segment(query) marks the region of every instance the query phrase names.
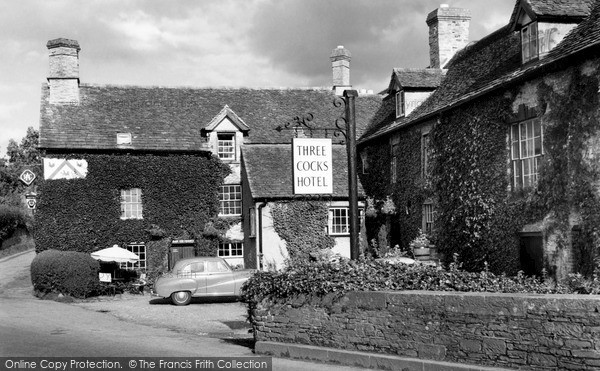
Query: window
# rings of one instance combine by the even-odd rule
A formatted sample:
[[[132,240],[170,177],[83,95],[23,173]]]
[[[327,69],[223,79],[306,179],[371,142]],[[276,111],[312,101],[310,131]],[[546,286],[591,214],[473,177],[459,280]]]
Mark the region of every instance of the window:
[[[395,101],[396,105],[396,118],[402,117],[405,115],[404,104],[404,93],[403,91],[399,91],[397,92],[396,93],[396,97]]]
[[[241,185],[225,185],[220,187],[219,198],[220,204],[220,208],[219,215],[241,215],[242,206],[241,191]]]
[[[183,267],[181,270],[177,271],[177,274],[180,275],[190,277],[194,277],[199,273],[204,273],[205,269],[205,263],[203,262],[194,262]]]
[[[329,209],[328,226],[329,235],[348,235],[350,232],[350,228],[349,207],[334,207]],[[359,227],[361,222],[364,217],[364,209],[359,207]]]
[[[364,174],[368,174],[369,170],[369,166],[368,157],[367,153],[363,151],[363,152],[360,153],[361,162],[362,166],[362,173]]]
[[[430,153],[429,149],[430,137],[428,133],[423,135],[422,136],[422,152],[421,156],[422,162],[422,176],[425,178],[428,172],[429,158]]]
[[[392,147],[392,153],[391,164],[390,175],[391,183],[394,184],[398,181],[398,158],[400,150],[400,148],[399,144],[393,144]]]
[[[423,204],[423,215],[422,228],[423,232],[427,234],[431,234],[433,229],[434,216],[433,209],[433,204],[429,202],[427,202]]]
[[[249,219],[250,233],[249,237],[256,237],[256,210],[254,207],[249,209]]]
[[[127,250],[132,252],[139,257],[139,261],[136,263],[132,263],[128,262],[124,263],[120,263],[120,269],[127,269],[132,270],[139,269],[145,271],[146,269],[146,249],[144,243],[134,243],[126,246]]]
[[[142,219],[142,214],[143,210],[142,203],[142,193],[140,188],[134,188],[128,189],[121,190],[121,219]]]
[[[522,62],[525,63],[531,60],[538,59],[538,36],[537,23],[533,22],[526,26],[521,29],[521,36],[522,58]]]
[[[349,228],[349,211],[347,207],[343,207],[339,208],[331,208],[329,212],[329,235],[342,235],[350,233]]]
[[[209,273],[225,272],[229,272],[231,270],[221,261],[207,261],[206,263],[207,267],[206,271]]]
[[[539,118],[534,119],[514,124],[511,127],[510,141],[511,143],[511,158],[513,181],[513,189],[525,188],[534,186],[538,177],[539,160],[543,154],[543,136],[541,122]]]
[[[237,243],[220,243],[218,249],[218,256],[221,257],[243,257],[243,243],[239,242],[235,242]]]
[[[235,160],[235,134],[231,133],[217,133],[218,143],[218,148],[217,150],[219,158],[225,160]]]

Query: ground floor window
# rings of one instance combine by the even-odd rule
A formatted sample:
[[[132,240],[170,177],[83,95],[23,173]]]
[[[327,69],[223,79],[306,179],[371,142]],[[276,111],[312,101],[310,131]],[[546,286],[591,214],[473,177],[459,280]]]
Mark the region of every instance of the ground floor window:
[[[126,246],[125,248],[135,254],[139,257],[139,261],[136,263],[120,263],[120,268],[122,269],[135,270],[139,270],[146,271],[146,249],[145,244],[141,243],[133,243]]]
[[[328,229],[329,235],[346,235],[350,234],[350,226],[349,207],[333,207],[329,209],[328,224]],[[359,218],[361,221],[364,216],[364,208],[359,208]]]
[[[221,257],[243,257],[243,243],[239,242],[233,242],[231,243],[220,243],[219,245],[218,252],[218,256]]]

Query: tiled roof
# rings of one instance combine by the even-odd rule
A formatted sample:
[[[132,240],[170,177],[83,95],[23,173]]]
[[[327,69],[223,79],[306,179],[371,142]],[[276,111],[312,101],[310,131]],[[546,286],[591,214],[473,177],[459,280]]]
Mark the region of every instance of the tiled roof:
[[[255,199],[282,199],[294,197],[293,193],[292,174],[291,144],[268,145],[264,144],[260,145],[252,144],[242,146],[242,163],[245,168],[252,196]],[[334,145],[332,150],[333,164],[333,198],[348,198],[348,179],[346,147],[342,145]],[[365,194],[359,180],[359,197]]]
[[[394,81],[400,86],[407,88],[437,88],[440,84],[445,73],[445,70],[437,69],[420,69],[398,68],[394,68],[392,76],[392,81]]]
[[[594,0],[521,0],[527,4],[536,15],[541,17],[546,16],[561,17],[565,16],[570,17],[584,17],[588,15],[591,7],[593,4]]]
[[[344,113],[343,107],[335,107],[332,102],[336,96],[329,90],[321,89],[258,89],[163,87],[121,86],[80,84],[80,103],[76,105],[50,105],[48,84],[44,84],[42,88],[40,123],[40,147],[48,149],[110,150],[120,148],[116,144],[116,133],[132,133],[132,143],[126,149],[135,150],[194,151],[202,149],[204,142],[199,133],[227,105],[249,128],[249,136],[245,138],[245,143],[289,143],[293,133],[289,131],[278,132],[274,129],[291,121],[293,117],[310,113],[314,114],[313,127],[335,127],[335,119]],[[362,134],[381,104],[381,97],[377,95],[361,96],[356,99],[357,127],[357,137]]]
[[[468,101],[476,97],[512,83],[548,67],[550,65],[585,49],[596,47],[600,44],[600,20],[599,14],[600,0],[597,0],[594,9],[587,18],[568,34],[556,48],[549,52],[547,56],[541,60],[525,65],[521,65],[520,52],[520,41],[518,33],[512,32],[510,24],[491,34],[478,42],[468,46],[458,53],[448,68],[448,72],[441,86],[421,105],[412,112],[407,118],[389,122],[375,130],[369,128],[359,142],[363,142],[386,135],[400,128],[420,122],[446,109]]]
[[[595,0],[520,0],[516,2],[509,24],[514,26],[517,22],[520,14],[520,9],[525,9],[535,20],[542,21],[564,21],[567,19],[573,22],[578,22],[588,15]]]

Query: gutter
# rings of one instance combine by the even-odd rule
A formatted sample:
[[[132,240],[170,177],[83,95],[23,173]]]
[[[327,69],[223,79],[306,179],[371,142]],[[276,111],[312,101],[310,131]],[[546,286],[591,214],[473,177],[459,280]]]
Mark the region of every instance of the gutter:
[[[262,210],[267,204],[266,200],[262,202],[262,203],[258,205],[257,209],[258,219],[258,230],[259,234],[258,238],[257,261],[257,267],[259,271],[263,271],[263,243],[262,214]]]

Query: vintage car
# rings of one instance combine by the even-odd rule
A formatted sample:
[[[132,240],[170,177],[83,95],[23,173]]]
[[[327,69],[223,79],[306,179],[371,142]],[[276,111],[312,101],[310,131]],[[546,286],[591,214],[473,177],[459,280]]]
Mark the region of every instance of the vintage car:
[[[192,297],[239,296],[242,284],[250,278],[255,270],[233,270],[224,259],[216,257],[196,257],[177,261],[171,271],[160,276],[156,281],[152,290],[153,295],[162,297],[169,298],[174,305],[186,305],[190,303]]]

